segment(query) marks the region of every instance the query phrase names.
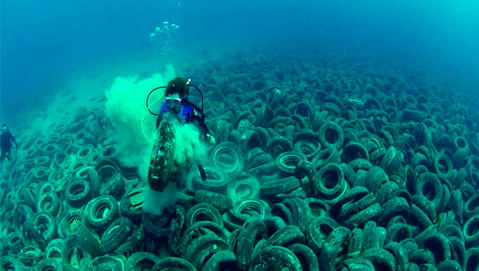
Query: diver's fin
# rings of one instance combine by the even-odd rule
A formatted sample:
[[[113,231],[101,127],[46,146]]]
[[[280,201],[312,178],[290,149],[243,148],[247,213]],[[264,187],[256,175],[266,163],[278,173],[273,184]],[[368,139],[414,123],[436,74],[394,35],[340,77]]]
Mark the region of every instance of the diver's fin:
[[[137,210],[142,208],[144,201],[144,196],[142,196],[142,192],[143,194],[147,188],[148,189],[147,187],[142,187],[144,188],[139,188],[132,191],[128,194],[128,197],[131,203],[132,207],[133,210]]]

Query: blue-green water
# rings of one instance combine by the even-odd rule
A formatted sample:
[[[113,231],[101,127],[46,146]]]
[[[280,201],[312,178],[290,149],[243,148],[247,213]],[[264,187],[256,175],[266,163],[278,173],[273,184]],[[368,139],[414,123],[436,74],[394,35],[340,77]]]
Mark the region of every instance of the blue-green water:
[[[0,122],[8,124],[18,143],[10,161],[3,161],[0,173],[0,269],[15,270],[40,269],[101,270],[116,265],[121,270],[158,268],[182,263],[192,270],[283,270],[284,266],[294,270],[397,270],[476,270],[479,265],[478,235],[479,139],[478,134],[479,70],[479,4],[471,2],[433,1],[368,2],[348,1],[286,1],[243,3],[235,1],[10,1],[1,2],[1,69]],[[201,90],[189,92],[188,101],[205,107],[201,138],[195,122],[186,124],[170,119],[173,128],[156,134],[164,88],[147,97],[151,89],[163,86],[179,75]],[[131,207],[141,201],[143,210]],[[203,121],[197,109],[196,121]]]
[[[5,0],[1,6],[1,65],[2,119],[9,120],[28,104],[42,104],[51,97],[53,89],[69,81],[70,77],[86,70],[97,74],[97,62],[120,63],[127,57],[130,61],[141,58],[153,61],[158,58],[154,53],[156,44],[149,39],[157,26],[162,27],[165,21],[179,25],[179,31],[174,33],[172,50],[194,52],[199,48],[236,47],[242,48],[257,45],[275,48],[294,48],[310,51],[316,54],[347,53],[354,57],[380,58],[393,65],[430,70],[445,74],[456,80],[472,84],[470,90],[477,90],[479,55],[478,49],[479,7],[476,1],[400,1],[396,3],[377,1],[304,1],[298,3],[291,1],[257,1],[253,3],[232,1],[54,1],[19,1]],[[179,59],[172,54],[169,61],[188,62],[188,59]]]

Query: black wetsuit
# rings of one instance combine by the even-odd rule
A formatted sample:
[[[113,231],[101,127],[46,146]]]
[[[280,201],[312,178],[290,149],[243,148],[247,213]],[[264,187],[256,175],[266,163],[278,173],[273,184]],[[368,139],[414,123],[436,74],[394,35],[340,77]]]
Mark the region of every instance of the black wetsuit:
[[[1,137],[1,151],[0,162],[2,162],[6,159],[11,160],[11,155],[13,144],[17,145],[13,136],[8,129],[7,131],[2,132]]]

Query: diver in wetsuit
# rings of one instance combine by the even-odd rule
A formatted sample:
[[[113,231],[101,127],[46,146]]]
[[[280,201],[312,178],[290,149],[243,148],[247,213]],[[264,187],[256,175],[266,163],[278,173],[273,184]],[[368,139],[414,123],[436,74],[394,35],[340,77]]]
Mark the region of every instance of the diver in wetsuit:
[[[13,136],[5,124],[4,123],[1,129],[1,151],[0,162],[2,162],[6,159],[11,160],[12,150],[14,144],[16,149],[17,145],[17,144]]]
[[[154,144],[148,175],[150,187],[154,190],[161,192],[167,184],[168,177],[164,175],[169,172],[165,167],[165,160],[169,157],[168,153],[170,149],[171,144],[165,144],[163,141],[165,137],[171,136],[171,131],[168,125],[162,127],[162,121],[165,120],[169,122],[176,119],[179,123],[188,124],[194,124],[198,129],[202,138],[213,144],[216,142],[210,134],[205,122],[205,117],[202,109],[188,100],[189,89],[191,85],[189,84],[191,80],[186,81],[178,77],[168,83],[167,87],[160,87],[153,89],[147,97],[146,104],[149,111],[154,115],[158,116],[156,125],[158,130],[156,140]],[[164,102],[161,106],[158,114],[151,112],[148,100],[151,93],[160,88],[166,88],[165,93],[165,98]],[[206,180],[206,175],[202,165],[199,163],[197,164],[202,180]],[[197,87],[193,86],[198,89],[202,97],[201,91]]]
[[[201,91],[195,86],[189,84],[190,80],[186,81],[180,78],[176,78],[164,86],[158,87],[150,91],[146,99],[146,108],[153,115],[157,116],[157,120],[156,124],[157,130],[156,136],[153,145],[148,173],[148,183],[149,187],[144,187],[136,188],[128,194],[133,209],[142,208],[147,212],[159,215],[162,213],[165,207],[171,205],[176,199],[176,189],[185,184],[185,180],[178,178],[183,172],[191,169],[191,166],[197,166],[199,170],[202,180],[206,180],[206,175],[200,161],[185,162],[186,167],[175,165],[173,170],[174,158],[174,141],[171,139],[175,137],[174,121],[180,124],[192,124],[199,130],[199,137],[208,142],[214,144],[215,140],[210,134],[205,122],[205,117],[202,109],[188,100],[189,90],[191,86],[198,90],[203,98]],[[160,98],[150,105],[149,100],[151,94],[158,89],[165,89],[164,99]],[[162,101],[159,112],[153,112],[149,109],[158,101]],[[183,155],[194,155],[194,153],[183,153]],[[198,136],[197,132],[192,134]],[[144,135],[147,140],[150,140]]]
[[[161,106],[156,125],[157,129],[165,115],[171,114],[176,115],[177,119],[182,123],[193,123],[198,127],[202,136],[211,143],[214,143],[214,138],[209,133],[209,131],[205,123],[205,117],[203,111],[196,105],[188,101],[188,97],[190,85],[190,79],[186,82],[181,78],[178,77],[168,83],[165,93],[166,98],[164,104]]]

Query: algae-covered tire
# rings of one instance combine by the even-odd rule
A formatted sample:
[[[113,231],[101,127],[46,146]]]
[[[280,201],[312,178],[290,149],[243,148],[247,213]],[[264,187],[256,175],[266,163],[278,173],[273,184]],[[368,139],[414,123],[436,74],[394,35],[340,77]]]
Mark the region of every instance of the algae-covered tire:
[[[282,202],[291,212],[292,221],[294,225],[298,226],[300,230],[304,233],[308,225],[313,219],[311,208],[308,202],[302,199],[297,197],[298,198],[287,198]]]
[[[254,249],[260,240],[266,239],[267,235],[265,223],[261,219],[257,218],[251,218],[245,222],[242,228],[237,242],[235,251],[237,256],[238,262],[240,269],[245,270],[247,269],[253,256]]]
[[[0,259],[0,266],[1,270],[26,270],[26,267],[20,261],[15,258],[11,256],[1,256]]]
[[[65,193],[65,197],[67,201],[72,207],[79,208],[87,204],[91,198],[91,184],[84,180],[82,180],[78,179],[80,180],[75,180],[69,183],[66,189]]]
[[[113,251],[123,243],[128,237],[132,235],[133,229],[133,223],[129,219],[124,217],[120,217],[110,224],[110,226],[106,229],[101,238],[101,248],[104,253],[109,253]]]
[[[325,148],[330,147],[334,147],[337,149],[341,149],[344,142],[344,134],[342,128],[337,124],[333,122],[330,121],[325,123],[320,127],[318,134],[319,140],[322,146],[325,146]]]
[[[297,271],[302,270],[301,264],[299,260],[294,253],[290,250],[286,248],[279,246],[269,246],[258,251],[258,253],[255,253],[251,261],[249,269],[250,271],[275,270],[286,270]]]
[[[468,247],[478,246],[479,244],[479,226],[478,228],[479,222],[479,214],[476,214],[467,220],[463,226],[463,232],[464,238]]]
[[[186,213],[184,209],[180,206],[176,206],[174,213],[171,214],[171,218],[170,222],[168,238],[168,249],[171,254],[176,256],[180,255],[182,251],[181,244],[181,240],[183,232],[185,228],[186,217]]]
[[[41,211],[45,211],[49,213],[53,216],[56,216],[59,212],[61,208],[61,202],[58,198],[56,194],[52,192],[47,192],[49,193],[41,194],[38,200],[38,205],[37,210]]]
[[[449,236],[448,238],[447,236],[451,249],[451,260],[458,262],[461,266],[465,266],[466,260],[466,250],[465,246],[463,242],[459,237],[453,236]],[[477,257],[475,261],[479,260]],[[476,266],[479,266],[479,265],[476,264]]]
[[[374,266],[381,266],[381,270],[396,270],[396,261],[393,255],[388,251],[384,249],[380,248],[371,248],[361,253],[361,258],[363,258],[368,260],[372,262]]]
[[[479,265],[479,248],[475,247],[469,247],[471,248],[467,249],[465,256],[465,265],[472,268],[466,270],[472,270],[477,269],[477,268]]]
[[[302,186],[299,180],[293,176],[288,176],[290,177],[280,178],[271,178],[270,180],[263,182],[263,183],[260,188],[260,194],[264,197],[273,197],[283,193],[288,193]]]
[[[219,143],[213,150],[211,156],[214,166],[217,167],[230,176],[233,176],[241,172],[244,166],[244,161],[242,153],[240,148],[235,143],[228,141]]]
[[[220,169],[218,168],[206,166],[204,169],[206,179],[202,180],[198,170],[198,173],[192,181],[192,187],[193,191],[204,190],[225,194],[229,181],[228,175]]]
[[[118,271],[125,270],[126,260],[125,256],[121,255],[102,255],[104,256],[100,256],[93,259],[88,267],[88,271],[105,271],[103,270]]]
[[[56,231],[56,219],[49,213],[45,211],[40,211],[35,214],[32,218],[33,226],[34,224],[35,229],[42,229],[40,230],[39,231],[44,239],[48,241],[52,239],[55,235]]]
[[[235,256],[234,252],[233,252],[229,250],[223,250],[217,252],[210,257],[206,262],[202,270],[205,271],[230,270],[239,270],[238,263]]]
[[[201,221],[210,221],[217,224],[221,227],[223,227],[223,220],[221,215],[218,210],[211,205],[206,203],[199,203],[189,209],[185,216],[186,222],[186,228],[190,227],[194,224]]]
[[[173,126],[170,122],[166,121],[162,121],[157,132],[156,139],[154,143],[152,152],[150,162],[148,177],[149,185],[151,189],[161,192],[165,189],[169,181],[172,181],[176,178],[173,178],[172,165],[173,165],[174,141],[174,137]]]
[[[311,248],[317,253],[319,254],[326,241],[326,240],[329,235],[335,228],[339,227],[339,225],[334,219],[327,217],[316,217],[308,226],[305,233],[306,241]]]
[[[119,213],[119,209],[118,204],[115,198],[109,195],[103,195],[92,200],[87,206],[87,220],[89,224],[93,228],[98,232],[103,232],[110,224],[113,221],[118,217]]]
[[[199,190],[195,192],[195,202],[200,203],[207,203],[211,205],[217,209],[222,214],[233,208],[233,202],[231,198],[226,195],[209,191],[203,190]]]
[[[64,241],[64,239],[58,238],[50,241],[45,250],[44,254],[44,258],[51,259],[58,259],[60,262],[61,260],[61,254]]]
[[[329,163],[324,166],[318,171],[317,176],[315,180],[312,185],[314,194],[328,203],[333,203],[338,200],[346,193],[349,188],[344,178],[344,173],[341,167],[337,164]]]
[[[309,247],[303,244],[294,244],[288,247],[288,249],[292,251],[298,259],[300,262],[303,270],[320,270],[318,261],[316,253]]]
[[[63,266],[63,270],[68,271],[83,270],[87,269],[92,259],[92,256],[89,251],[88,248],[82,240],[80,236],[75,234],[76,235],[71,235],[65,239],[62,248],[61,257],[61,261]]]
[[[152,253],[146,252],[136,252],[132,254],[131,254],[128,259],[126,265],[126,270],[135,270],[133,271],[142,270],[151,270],[154,266],[157,263],[162,259],[158,256]]]
[[[228,251],[231,249],[227,242],[219,237],[212,235],[206,234],[195,239],[187,248],[183,259],[185,259],[199,270],[203,270],[203,266],[206,264],[207,260],[211,258],[214,254],[220,251]]]
[[[35,266],[35,270],[38,271],[59,270],[62,270],[62,264],[60,260],[59,259],[45,258],[44,258],[36,265]]]
[[[294,173],[296,166],[302,161],[307,161],[307,159],[305,155],[299,152],[293,151],[288,151],[290,152],[285,152],[280,154],[276,159],[276,164],[277,166],[280,170],[282,175],[285,176],[292,176]]]
[[[60,215],[58,217],[58,235],[62,238],[66,238],[76,232],[79,228],[82,222],[84,221],[85,217],[85,212],[81,209],[73,209],[64,212]]]
[[[288,225],[284,227],[275,231],[268,239],[266,244],[271,245],[279,246],[288,247],[291,245],[297,244],[301,244],[305,242],[305,237],[303,233],[298,226],[297,226]]]
[[[175,257],[168,257],[163,259],[162,259],[150,270],[153,271],[167,270],[184,271],[197,271],[197,270],[191,263],[184,259]]]

